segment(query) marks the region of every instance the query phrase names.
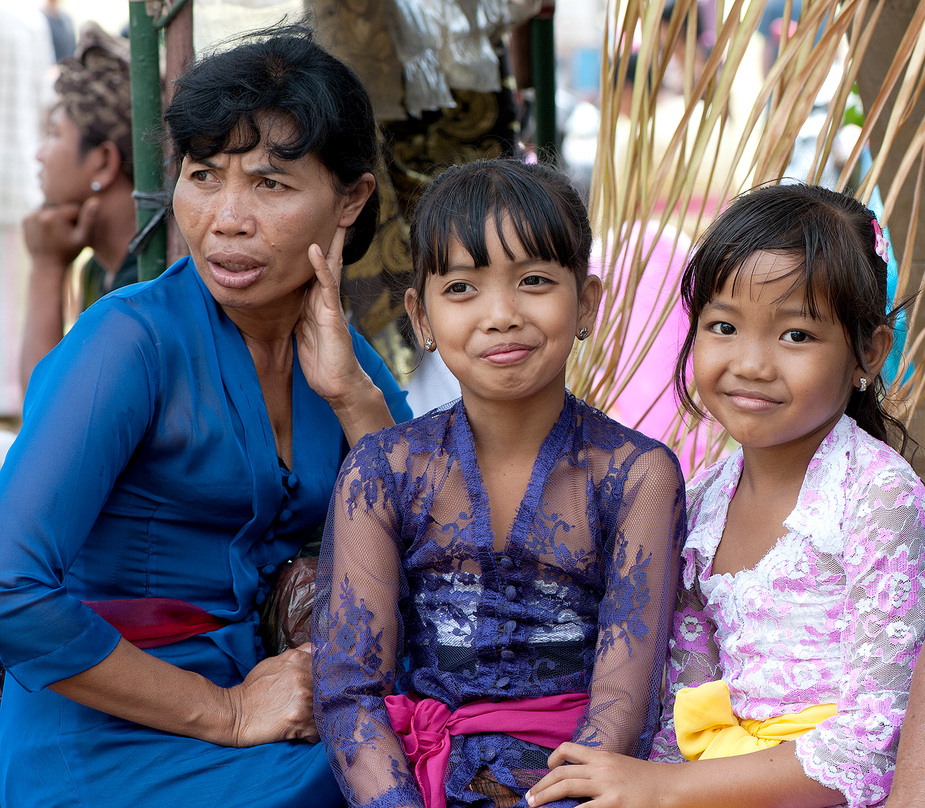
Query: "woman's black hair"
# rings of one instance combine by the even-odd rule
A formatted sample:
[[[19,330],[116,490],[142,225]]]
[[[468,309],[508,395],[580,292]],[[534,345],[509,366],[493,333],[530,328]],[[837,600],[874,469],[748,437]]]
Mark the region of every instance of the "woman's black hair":
[[[265,136],[269,155],[281,160],[295,160],[311,153],[332,173],[344,194],[367,172],[375,173],[381,155],[378,133],[370,100],[362,83],[348,67],[325,51],[314,41],[312,29],[302,22],[247,34],[234,47],[206,56],[177,80],[175,94],[164,116],[176,160],[188,157],[196,161],[222,152],[243,153],[257,147]],[[364,255],[375,234],[379,207],[379,193],[375,190],[353,225],[348,228],[343,263],[353,263]],[[273,132],[292,132],[291,138],[275,139],[259,122],[266,115],[283,117],[292,129],[273,127]]]
[[[491,216],[505,252],[512,258],[513,253],[503,234],[503,219],[509,217],[519,242],[530,258],[558,263],[572,272],[580,293],[588,274],[592,233],[585,204],[564,174],[541,164],[526,164],[513,158],[478,161],[449,168],[433,181],[417,203],[410,228],[410,245],[414,274],[413,287],[417,293],[418,305],[423,305],[425,283],[428,275],[445,275],[449,267],[449,252],[453,242],[457,240],[472,257],[477,267],[487,266],[489,261],[486,240],[487,219]]]
[[[891,435],[899,436],[898,449],[903,453],[909,440],[905,426],[884,409],[885,388],[879,372],[874,379],[866,364],[865,353],[871,346],[875,330],[883,325],[893,330],[895,316],[908,304],[908,300],[891,309],[887,294],[887,263],[875,251],[874,213],[853,197],[818,186],[790,184],[762,186],[736,198],[703,234],[681,278],[681,299],[691,321],[675,367],[675,389],[685,409],[693,415],[703,416],[688,387],[688,364],[692,353],[701,313],[731,278],[732,282],[748,257],[758,251],[785,253],[802,259],[792,272],[792,282],[788,294],[802,287],[809,316],[819,318],[831,312],[843,328],[858,364],[867,371],[871,383],[866,392],[852,391],[846,412],[865,430],[879,440],[889,443]]]

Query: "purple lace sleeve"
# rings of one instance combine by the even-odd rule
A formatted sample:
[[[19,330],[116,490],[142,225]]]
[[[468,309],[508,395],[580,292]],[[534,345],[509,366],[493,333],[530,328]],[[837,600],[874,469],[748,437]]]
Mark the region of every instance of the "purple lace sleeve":
[[[397,649],[403,646],[403,625],[398,603],[407,588],[401,566],[397,525],[397,516],[387,486],[390,473],[375,474],[381,467],[378,444],[366,440],[350,455],[342,471],[329,510],[313,615],[313,666],[315,689],[316,720],[334,770],[348,804],[389,808],[424,806],[399,739],[392,731],[383,698],[395,690]]]
[[[658,722],[660,686],[678,577],[679,550],[683,541],[686,519],[683,478],[674,456],[659,447],[643,454],[630,466],[619,501],[620,505],[609,527],[606,579],[606,590],[599,607],[599,629],[586,723],[577,729],[574,741],[642,758],[647,757]],[[626,697],[631,694],[650,693],[651,697],[645,700]]]

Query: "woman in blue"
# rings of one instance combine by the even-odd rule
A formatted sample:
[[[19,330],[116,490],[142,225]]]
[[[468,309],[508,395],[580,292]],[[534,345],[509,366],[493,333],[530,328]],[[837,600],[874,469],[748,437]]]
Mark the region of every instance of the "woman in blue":
[[[374,121],[367,95],[353,73],[314,44],[308,31],[290,27],[200,61],[180,82],[166,117],[174,152],[182,160],[173,209],[191,253],[156,280],[121,290],[92,306],[36,370],[28,392],[23,428],[0,473],[0,658],[8,673],[0,707],[0,802],[5,808],[67,806],[326,806],[341,800],[320,744],[313,724],[310,656],[305,648],[262,660],[258,613],[278,565],[294,554],[323,519],[341,458],[364,433],[411,416],[401,392],[371,348],[350,330],[340,309],[337,278],[341,261],[355,261],[369,245],[376,218],[374,169],[378,155]]]

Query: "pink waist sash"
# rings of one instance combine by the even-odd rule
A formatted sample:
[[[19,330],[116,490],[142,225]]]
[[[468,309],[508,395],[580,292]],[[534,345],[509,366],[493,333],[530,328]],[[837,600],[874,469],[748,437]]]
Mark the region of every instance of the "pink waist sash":
[[[82,601],[116,628],[130,642],[140,648],[150,648],[169,644],[224,627],[230,622],[215,616],[195,605],[184,601],[164,598],[140,598],[103,601]]]
[[[402,741],[404,750],[412,765],[426,808],[447,808],[443,782],[450,753],[450,736],[490,732],[507,734],[524,741],[552,749],[571,739],[588,701],[587,693],[572,693],[534,698],[496,702],[481,700],[465,704],[453,713],[441,702],[428,698],[415,700],[403,695],[385,696],[385,703],[393,729]]]

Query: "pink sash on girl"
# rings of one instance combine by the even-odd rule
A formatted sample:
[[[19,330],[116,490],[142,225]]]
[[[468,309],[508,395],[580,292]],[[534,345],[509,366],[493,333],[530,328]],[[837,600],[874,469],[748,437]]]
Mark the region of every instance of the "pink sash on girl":
[[[229,624],[226,620],[215,616],[194,604],[179,600],[163,598],[140,598],[103,601],[82,601],[116,628],[130,642],[137,647],[145,649],[169,644],[224,627]]]
[[[521,740],[552,749],[571,739],[588,701],[587,693],[572,693],[534,698],[496,702],[481,700],[465,704],[453,713],[441,702],[428,698],[414,700],[404,695],[385,696],[385,703],[393,729],[400,738],[405,752],[413,766],[416,779],[424,800],[425,808],[447,808],[443,782],[450,753],[450,736],[479,733],[505,733]]]

